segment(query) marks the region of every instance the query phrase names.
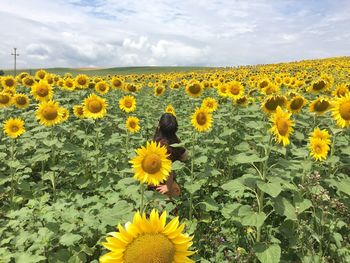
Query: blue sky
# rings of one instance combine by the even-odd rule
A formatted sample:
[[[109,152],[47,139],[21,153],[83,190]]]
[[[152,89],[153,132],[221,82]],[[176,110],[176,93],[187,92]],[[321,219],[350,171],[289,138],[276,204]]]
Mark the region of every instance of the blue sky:
[[[18,68],[43,67],[99,67],[152,65],[165,66],[197,65],[202,66],[230,66],[246,64],[269,63],[336,56],[350,55],[350,0],[329,1],[319,0],[298,1],[294,0],[204,0],[150,1],[96,0],[1,0],[0,21],[3,26],[0,31],[0,68],[9,68],[13,66],[12,48],[17,47],[20,54],[18,61]]]

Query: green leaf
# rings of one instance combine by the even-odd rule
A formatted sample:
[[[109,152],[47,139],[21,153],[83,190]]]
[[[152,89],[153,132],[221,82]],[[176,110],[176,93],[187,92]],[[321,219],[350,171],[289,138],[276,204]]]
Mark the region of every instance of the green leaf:
[[[295,220],[297,219],[296,212],[294,207],[286,198],[279,196],[274,200],[273,205],[274,208],[277,213],[283,216],[286,216],[288,219]]]
[[[254,245],[254,250],[255,254],[261,263],[276,263],[280,262],[281,253],[281,249],[279,245],[278,244],[266,245],[268,244],[258,243]]]
[[[236,179],[237,180],[230,180],[230,181],[226,183],[221,186],[222,189],[228,191],[230,196],[233,197],[233,198],[242,196],[246,188],[240,181]]]
[[[67,233],[62,236],[61,237],[59,241],[62,245],[69,246],[71,246],[79,241],[82,237],[83,236],[75,234],[69,233]]]
[[[278,182],[269,182],[257,181],[257,185],[260,190],[266,193],[275,198],[276,197],[279,195],[282,189],[280,183]]]
[[[195,193],[197,191],[201,188],[201,184],[195,183],[191,184],[185,184],[184,188],[191,194]]]
[[[233,155],[233,160],[234,162],[239,164],[248,163],[261,162],[265,160],[266,160],[267,157],[260,158],[257,154],[248,155],[245,153],[241,153],[234,156]]]
[[[249,214],[244,216],[241,220],[242,225],[247,226],[253,226],[257,228],[262,226],[266,218],[266,214],[263,212],[258,213],[254,212],[252,212]]]
[[[181,170],[185,165],[184,163],[179,161],[176,161],[172,163],[172,170]]]
[[[208,161],[208,157],[203,155],[204,156],[201,156],[195,159],[194,162],[195,164],[199,165],[203,163],[206,163]]]

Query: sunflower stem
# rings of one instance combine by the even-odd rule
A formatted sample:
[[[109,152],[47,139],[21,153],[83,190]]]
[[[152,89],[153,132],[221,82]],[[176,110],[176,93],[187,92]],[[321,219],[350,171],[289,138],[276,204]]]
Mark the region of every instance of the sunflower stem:
[[[56,174],[56,169],[54,168],[52,172],[53,172],[53,174],[51,178],[51,182],[53,191],[54,198],[56,199],[56,185],[55,178],[56,180],[55,172]],[[51,147],[52,160],[51,161],[51,167],[54,167],[56,163],[56,153],[55,144],[52,144]],[[51,140],[54,140],[55,135],[54,132],[54,127],[51,127]]]
[[[15,171],[13,167],[13,163],[15,155],[14,143],[14,139],[11,139],[10,155],[11,161],[12,162],[10,170],[11,178],[11,205],[13,205],[13,201],[15,192],[15,186],[14,181],[15,183]]]
[[[96,136],[95,143],[95,149],[96,153],[95,157],[96,167],[96,176],[95,181],[96,179],[96,185],[98,184],[98,180],[99,176],[98,177],[99,169],[99,151],[98,153],[99,149],[99,133],[98,124],[96,120],[95,122],[96,135],[95,138]]]
[[[192,142],[192,151],[191,156],[192,154],[191,165],[191,185],[193,185],[194,179],[194,161],[195,139],[195,133],[193,133]],[[192,220],[193,214],[193,193],[190,193],[189,204],[189,220]]]
[[[144,185],[142,182],[140,185],[141,198],[140,203],[140,213],[143,214],[144,210],[144,194],[145,190]]]

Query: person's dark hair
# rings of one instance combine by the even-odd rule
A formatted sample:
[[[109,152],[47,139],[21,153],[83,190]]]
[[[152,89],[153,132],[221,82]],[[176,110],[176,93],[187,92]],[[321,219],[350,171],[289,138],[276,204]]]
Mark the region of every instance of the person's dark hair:
[[[176,118],[173,114],[168,113],[164,113],[161,117],[159,121],[159,124],[156,131],[154,138],[155,141],[159,141],[163,139],[167,139],[168,140],[170,144],[179,142],[179,140],[176,135],[176,133],[178,129],[178,124]]]

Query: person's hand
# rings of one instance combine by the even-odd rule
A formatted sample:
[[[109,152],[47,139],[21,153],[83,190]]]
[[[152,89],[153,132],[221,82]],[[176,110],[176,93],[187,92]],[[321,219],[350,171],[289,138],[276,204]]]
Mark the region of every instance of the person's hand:
[[[168,192],[169,190],[167,185],[166,184],[164,185],[159,185],[156,189],[159,193],[164,194]]]

